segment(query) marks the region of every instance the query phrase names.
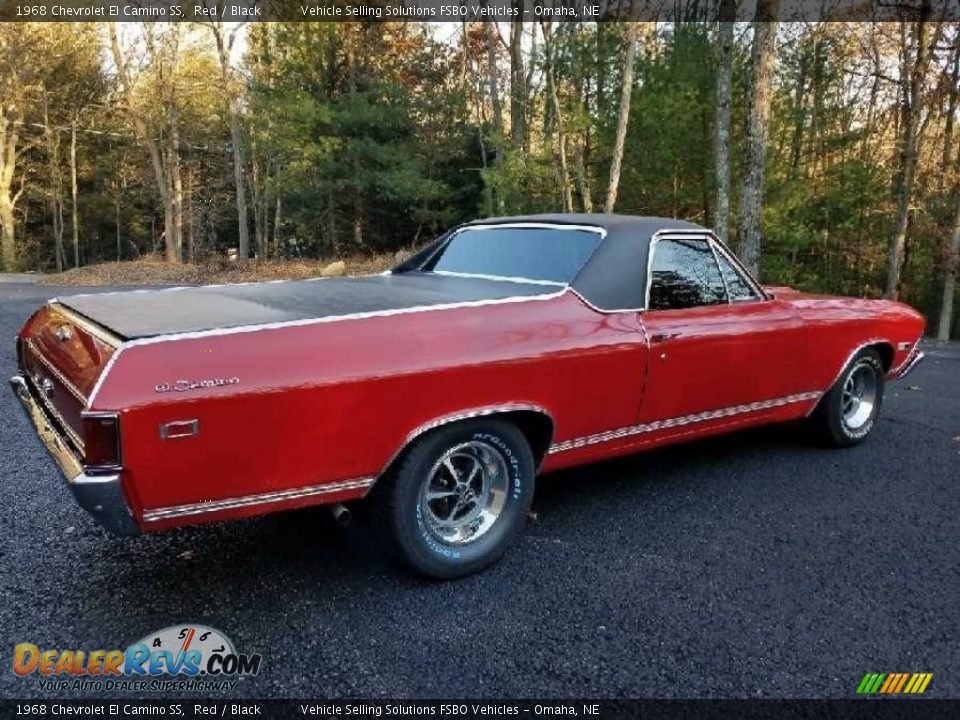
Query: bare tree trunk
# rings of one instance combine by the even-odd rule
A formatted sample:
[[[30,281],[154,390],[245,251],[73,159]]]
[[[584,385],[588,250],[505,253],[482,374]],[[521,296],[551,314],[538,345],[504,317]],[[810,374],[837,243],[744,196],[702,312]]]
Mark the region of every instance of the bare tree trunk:
[[[59,211],[59,205],[56,196],[52,194],[50,205],[51,218],[53,231],[56,268],[58,273],[63,272],[65,263],[63,258],[62,237],[62,232],[59,226],[59,221],[58,217]]]
[[[583,211],[587,213],[593,213],[592,189],[587,169],[587,159],[590,147],[590,123],[586,123],[575,136],[573,147],[574,172]],[[572,75],[576,98],[585,117],[590,117],[592,112],[590,101],[590,73],[577,63],[573,66]],[[577,26],[573,25],[573,33],[578,33]]]
[[[727,243],[729,232],[730,194],[730,133],[732,98],[732,62],[736,0],[721,0],[719,11],[716,93],[715,150],[716,205],[714,227],[718,237]]]
[[[880,84],[882,72],[881,58],[878,43],[878,31],[876,27],[870,29],[870,53],[872,61],[872,80],[862,140],[860,146],[860,158],[865,161],[868,156],[870,146],[869,141],[873,136],[876,114],[877,103],[880,91]]]
[[[585,152],[586,138],[576,145],[574,159],[574,167],[579,191],[584,212],[591,213],[594,211],[592,199],[592,192],[589,175],[587,175],[584,158]]]
[[[115,197],[115,216],[116,238],[116,260],[119,262],[122,258],[121,222],[121,197],[119,183]]]
[[[355,201],[353,224],[353,242],[357,248],[362,247],[363,243],[363,208],[362,203],[359,198]]]
[[[192,168],[189,168],[186,175],[186,181],[185,206],[184,212],[186,219],[184,233],[185,241],[183,242],[185,259],[189,262],[194,262],[196,258],[196,249],[195,245],[196,235],[195,208],[194,201],[195,176]]]
[[[274,252],[274,257],[279,257],[279,252],[281,236],[280,237],[281,215],[281,196],[278,192],[276,199],[274,218],[273,238]]]
[[[13,183],[19,151],[19,128],[23,118],[15,103],[8,104],[4,102],[0,108],[0,260],[4,269],[10,271],[16,270],[17,258],[14,211],[17,201],[23,191],[23,184],[18,192],[13,192]]]
[[[264,217],[267,211],[264,185],[266,180],[261,180],[260,162],[257,160],[255,148],[252,153],[250,168],[251,174],[251,194],[254,230],[254,242],[257,247],[261,247],[267,242],[264,225]]]
[[[171,134],[169,160],[169,173],[171,181],[171,205],[174,231],[173,244],[174,262],[182,262],[184,257],[183,250],[183,195],[180,158],[179,151],[179,121],[177,109],[173,108],[171,112]],[[172,251],[168,246],[168,259]]]
[[[484,176],[489,165],[487,158],[487,144],[484,127],[487,121],[487,93],[489,93],[493,112],[494,134],[498,136],[494,143],[494,165],[500,165],[500,146],[503,135],[503,109],[500,104],[500,93],[497,80],[497,33],[492,21],[485,20],[483,25],[487,56],[486,80],[479,80],[476,93],[473,98],[475,108],[474,115],[477,121],[477,144],[480,150],[480,164]],[[495,185],[491,182],[485,182],[483,190],[484,215],[493,215],[493,209],[497,202]],[[483,63],[478,58],[476,72],[478,79],[482,72]],[[470,69],[473,73],[473,57],[469,55]],[[488,1],[485,7],[489,7]]]
[[[2,260],[3,269],[7,271],[13,271],[17,265],[17,257],[15,239],[15,224],[13,211],[14,207],[9,199],[0,195],[0,230],[2,230],[2,244]]]
[[[58,273],[63,272],[67,264],[63,244],[63,187],[62,170],[60,166],[60,136],[58,131],[50,125],[48,106],[45,97],[43,119],[45,128],[43,135],[45,140],[50,189],[50,209],[54,243],[55,265]]]
[[[615,208],[617,197],[631,101],[638,30],[638,24],[635,20],[631,19],[627,35],[623,74],[623,82],[618,117],[618,121],[610,171],[609,181],[604,208],[604,213],[612,213]],[[634,7],[631,7],[631,18],[635,15]]]
[[[230,57],[238,25],[225,36],[223,22],[210,22],[217,48],[221,69],[221,77],[225,91],[228,95],[229,126],[231,137],[237,210],[238,214],[238,260],[249,259],[250,249],[247,206],[246,201],[242,147],[242,128],[239,101],[230,70]],[[263,255],[263,249],[258,242],[258,254]]]
[[[339,253],[339,245],[337,233],[336,208],[336,200],[332,186],[328,191],[327,216],[327,234],[332,252],[337,256]],[[318,250],[318,259],[322,259],[323,255],[322,246]]]
[[[78,195],[77,178],[76,149],[76,121],[74,121],[71,127],[70,161],[71,181],[71,202],[72,239],[73,245],[74,267],[80,267],[78,210],[77,199]]]
[[[806,97],[807,75],[807,60],[805,50],[801,50],[801,54],[794,91],[793,124],[793,130],[790,145],[790,179],[796,179],[799,170],[804,141],[804,131],[806,124]]]
[[[269,190],[270,172],[271,164],[268,160],[264,167],[263,174],[264,176],[262,182],[263,186],[261,194],[261,224],[260,235],[263,243],[266,244],[269,240],[270,223],[269,212],[269,203],[270,197]],[[278,201],[282,195],[279,185],[275,191],[275,195]]]
[[[109,23],[108,28],[112,55],[126,103],[128,116],[130,117],[140,141],[147,147],[164,210],[164,222],[166,241],[166,255],[169,262],[178,262],[178,257],[174,243],[177,235],[174,208],[173,193],[164,155],[158,143],[149,130],[145,117],[136,106],[134,85],[128,71],[128,64],[122,53],[115,24]]]
[[[67,261],[64,243],[64,200],[61,193],[57,198],[55,208],[54,228],[55,234],[55,242],[56,248],[60,255],[59,267],[65,269],[67,266]]]
[[[233,159],[236,197],[238,216],[238,256],[243,259],[249,258],[249,238],[248,219],[244,178],[244,169],[241,142],[241,119],[236,99],[231,99],[230,106],[230,124],[231,140],[233,147]]]
[[[64,216],[60,211],[60,205],[56,193],[55,186],[50,193],[50,222],[53,227],[53,258],[56,263],[57,272],[63,272],[65,264],[63,256],[63,231],[60,226],[60,219]]]
[[[943,149],[941,164],[941,180],[940,189],[943,190],[950,165],[951,158],[950,156],[953,150],[954,118],[960,98],[960,43],[958,43],[954,51],[945,118]]]
[[[909,77],[908,84],[902,91],[902,122],[898,139],[899,151],[899,161],[894,193],[896,202],[896,210],[893,234],[890,241],[888,255],[887,279],[884,297],[894,299],[899,298],[902,266],[905,254],[910,205],[915,180],[916,160],[921,114],[920,103],[928,57],[927,19],[931,11],[931,0],[923,0],[915,31],[916,40],[915,59],[911,70],[904,68],[905,75]]]
[[[953,307],[958,271],[958,263],[960,263],[960,182],[958,182],[955,197],[956,206],[951,237],[946,260],[945,258],[944,283],[937,334],[937,340],[949,340],[953,321]]]
[[[553,64],[551,33],[549,25],[541,20],[540,22],[544,39],[545,62],[548,87],[555,116],[559,149],[558,154],[560,169],[560,178],[564,212],[569,213],[573,212],[573,203],[571,185],[568,167],[566,149],[566,139],[561,107],[557,87]]]
[[[761,246],[764,170],[768,120],[770,112],[774,46],[778,24],[774,19],[777,15],[780,0],[759,0],[756,17],[751,57],[752,73],[751,93],[747,123],[747,143],[745,165],[745,175],[742,186],[738,220],[738,236],[741,261],[754,275],[758,275]]]
[[[496,32],[493,21],[488,20],[484,22],[486,34],[488,80],[493,116],[494,131],[502,138],[504,130],[502,107],[501,103],[497,70],[496,53],[496,45],[497,41]]]
[[[519,150],[523,149],[525,142],[525,126],[527,97],[526,76],[524,65],[522,41],[524,24],[522,20],[513,20],[510,25],[511,93],[510,103],[511,119],[511,138],[514,149]],[[519,7],[522,13],[524,0],[514,0],[514,7]]]

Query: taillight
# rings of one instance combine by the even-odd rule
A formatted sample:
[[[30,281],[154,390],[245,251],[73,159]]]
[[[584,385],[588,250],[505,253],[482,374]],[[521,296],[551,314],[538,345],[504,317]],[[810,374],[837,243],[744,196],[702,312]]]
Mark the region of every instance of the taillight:
[[[84,450],[84,465],[89,468],[107,467],[114,468],[121,466],[121,455],[119,418],[116,414],[96,413],[86,413],[82,415]]]

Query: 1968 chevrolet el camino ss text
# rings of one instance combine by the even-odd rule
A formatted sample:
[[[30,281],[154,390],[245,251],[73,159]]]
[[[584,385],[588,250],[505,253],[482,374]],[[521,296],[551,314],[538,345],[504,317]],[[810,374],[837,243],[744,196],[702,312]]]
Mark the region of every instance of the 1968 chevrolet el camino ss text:
[[[759,285],[707,229],[679,220],[603,215],[552,215],[481,220],[460,226],[385,275],[71,296],[51,301],[32,316],[17,337],[19,373],[11,383],[78,501],[102,524],[117,533],[135,533],[319,504],[335,506],[368,496],[373,528],[408,566],[433,577],[450,578],[472,573],[499,557],[524,526],[538,473],[755,425],[805,418],[833,446],[852,446],[866,437],[877,419],[886,381],[904,375],[921,359],[922,315],[897,302],[817,296]]]

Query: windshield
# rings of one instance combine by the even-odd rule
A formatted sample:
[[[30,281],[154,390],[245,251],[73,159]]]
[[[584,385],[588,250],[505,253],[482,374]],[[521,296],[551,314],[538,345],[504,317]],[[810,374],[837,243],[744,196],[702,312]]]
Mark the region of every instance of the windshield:
[[[455,234],[420,270],[427,271],[490,276],[566,284],[572,281],[602,240],[599,232],[569,228],[515,227],[464,228]]]

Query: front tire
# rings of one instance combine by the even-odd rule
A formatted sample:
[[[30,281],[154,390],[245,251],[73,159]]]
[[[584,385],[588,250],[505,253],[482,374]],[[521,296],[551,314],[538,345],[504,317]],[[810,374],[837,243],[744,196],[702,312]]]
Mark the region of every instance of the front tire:
[[[868,348],[861,351],[851,359],[832,388],[825,394],[811,417],[815,429],[823,440],[836,447],[850,447],[863,441],[872,431],[882,406],[885,372],[882,361],[876,350]]]
[[[516,426],[504,420],[477,419],[442,427],[417,440],[403,455],[395,471],[380,480],[373,494],[374,530],[381,536],[391,554],[407,567],[421,574],[438,579],[455,579],[477,572],[499,559],[523,528],[533,498],[535,465],[529,444]]]

